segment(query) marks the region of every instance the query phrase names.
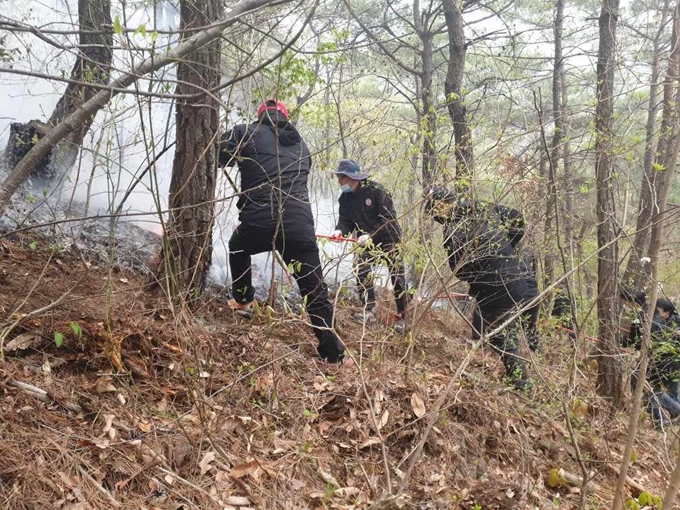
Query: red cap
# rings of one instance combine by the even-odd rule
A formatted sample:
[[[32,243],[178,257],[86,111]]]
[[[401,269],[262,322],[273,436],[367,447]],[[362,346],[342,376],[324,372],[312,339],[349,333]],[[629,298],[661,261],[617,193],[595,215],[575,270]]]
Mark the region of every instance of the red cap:
[[[258,117],[266,111],[278,111],[282,113],[288,120],[289,118],[289,113],[284,103],[273,99],[268,99],[261,103],[257,110]]]

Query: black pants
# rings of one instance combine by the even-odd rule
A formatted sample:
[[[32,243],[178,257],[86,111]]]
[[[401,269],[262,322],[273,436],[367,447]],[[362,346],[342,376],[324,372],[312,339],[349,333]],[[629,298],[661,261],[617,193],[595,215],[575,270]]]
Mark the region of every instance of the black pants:
[[[405,272],[398,246],[394,244],[381,243],[375,246],[368,247],[357,256],[356,262],[359,294],[364,307],[368,310],[373,311],[376,304],[374,281],[372,270],[377,263],[383,262],[387,265],[394,291],[397,312],[403,319],[408,303],[408,290],[406,285]]]
[[[255,292],[252,282],[251,255],[271,251],[274,246],[280,253],[285,263],[293,268],[295,278],[302,296],[306,303],[306,309],[313,327],[313,331],[319,342],[318,351],[320,357],[334,363],[342,359],[345,348],[336,334],[332,331],[334,310],[328,296],[327,286],[324,282],[314,230],[281,227],[274,241],[275,232],[274,228],[265,228],[240,224],[229,240],[229,261],[232,278],[232,293],[235,300],[240,303],[248,303],[253,301]]]
[[[470,293],[477,301],[472,320],[472,337],[479,340],[485,332],[503,323],[516,310],[516,302],[511,293],[507,291],[506,287],[480,286],[470,285]],[[521,380],[526,379],[526,368],[521,353],[518,333],[521,326],[521,318],[515,320],[500,332],[489,339],[489,344],[501,356],[508,378],[515,380]]]

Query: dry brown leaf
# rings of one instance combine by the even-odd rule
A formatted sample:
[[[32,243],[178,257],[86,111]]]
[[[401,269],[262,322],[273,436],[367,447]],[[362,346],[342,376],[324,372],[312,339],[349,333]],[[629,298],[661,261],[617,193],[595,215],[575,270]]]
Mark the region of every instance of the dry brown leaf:
[[[320,466],[319,467],[319,473],[324,482],[327,484],[333,485],[334,487],[338,488],[341,486],[339,482],[333,477],[333,475],[326,471]]]
[[[247,506],[251,504],[250,500],[246,497],[240,496],[228,496],[224,501],[227,505],[238,506]]]
[[[93,507],[87,503],[83,502],[78,502],[80,503],[75,503],[69,504],[61,508],[63,509],[60,510],[92,510]]]
[[[237,465],[232,468],[230,472],[230,476],[237,478],[241,478],[245,476],[249,476],[257,481],[262,475],[264,472],[260,465],[255,459],[246,463]]]
[[[294,479],[290,479],[288,482],[291,488],[295,493],[306,486],[306,482],[299,480]]]
[[[39,335],[33,333],[27,332],[29,333],[23,333],[19,335],[13,339],[4,346],[4,350],[7,352],[13,352],[19,350],[23,350],[40,345],[41,339]]]
[[[418,418],[422,418],[426,414],[426,410],[424,402],[422,398],[417,394],[413,393],[411,397],[411,405],[414,415]]]
[[[379,415],[381,413],[382,409],[382,402],[383,402],[385,398],[385,394],[384,393],[381,389],[377,389],[374,394],[374,411],[375,415]]]
[[[68,488],[72,489],[78,486],[80,483],[79,479],[77,477],[68,475],[62,472],[59,472],[58,475],[61,480]]]
[[[345,488],[340,488],[334,491],[334,495],[342,496],[347,497],[357,496],[360,492],[360,489],[356,487],[343,487]]]
[[[111,414],[106,414],[105,416],[104,414],[105,425],[102,431],[103,434],[107,434],[112,428],[112,425],[115,418],[115,415]]]
[[[111,383],[111,379],[108,377],[100,377],[97,381],[95,386],[97,393],[118,392],[117,388]]]
[[[377,437],[373,437],[371,438],[370,438],[364,442],[359,446],[359,449],[364,449],[369,447],[373,445],[379,444],[381,443],[380,439],[376,438]]]
[[[235,431],[247,423],[252,421],[252,418],[247,416],[239,416],[233,415],[226,418],[222,425],[221,430],[227,432],[231,432]]]
[[[380,430],[387,424],[389,417],[389,412],[386,408],[380,417],[379,422],[377,427],[379,431]]]
[[[213,452],[207,452],[203,457],[199,464],[201,475],[205,475],[209,471],[212,469],[211,463],[216,459],[216,454]]]

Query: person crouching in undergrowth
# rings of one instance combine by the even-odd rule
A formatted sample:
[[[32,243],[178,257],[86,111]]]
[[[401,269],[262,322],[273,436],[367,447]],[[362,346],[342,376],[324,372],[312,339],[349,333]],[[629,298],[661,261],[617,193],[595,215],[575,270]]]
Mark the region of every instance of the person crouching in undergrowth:
[[[649,362],[647,372],[647,381],[652,389],[651,393],[645,390],[644,397],[649,412],[656,427],[660,428],[667,425],[663,411],[667,412],[672,419],[680,417],[680,398],[678,394],[678,379],[680,375],[680,339],[678,335],[680,319],[672,302],[662,298],[657,300],[650,331],[650,341]],[[627,307],[636,315],[631,322],[629,333],[622,338],[622,347],[633,347],[637,350],[641,349],[644,321],[648,305],[645,292],[623,289],[620,295]],[[637,369],[631,375],[631,385],[633,392],[637,384]]]
[[[528,377],[526,365],[520,351],[518,334],[521,328],[521,315],[517,312],[534,297],[527,281],[526,269],[515,253],[514,246],[503,226],[503,219],[497,207],[492,204],[466,200],[443,186],[431,186],[424,191],[425,211],[444,227],[444,246],[448,254],[449,266],[459,279],[469,283],[469,294],[476,299],[479,311],[477,324],[473,324],[473,337],[481,338],[484,334],[516,315],[510,324],[489,339],[489,343],[500,355],[505,367],[507,377],[516,389],[527,390],[534,386]]]
[[[358,243],[363,249],[355,259],[358,277],[358,287],[363,306],[362,313],[355,314],[354,318],[362,322],[375,322],[376,299],[372,271],[374,266],[380,262],[385,262],[388,267],[393,287],[397,313],[394,330],[403,334],[406,330],[406,311],[409,295],[406,283],[404,267],[400,252],[401,230],[398,223],[391,195],[378,183],[368,179],[370,174],[361,172],[361,165],[356,161],[349,159],[339,161],[338,169],[335,173],[341,188],[342,193],[339,199],[339,220],[331,238],[338,240],[350,233],[359,234]]]

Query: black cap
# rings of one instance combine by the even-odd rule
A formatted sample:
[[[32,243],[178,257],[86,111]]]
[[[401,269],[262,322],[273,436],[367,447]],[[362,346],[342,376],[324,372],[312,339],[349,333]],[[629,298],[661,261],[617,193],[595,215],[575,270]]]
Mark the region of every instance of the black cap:
[[[676,310],[674,305],[670,300],[663,298],[661,298],[657,300],[656,305],[657,308],[661,308],[663,311],[671,313],[675,313]]]
[[[423,190],[423,197],[425,200],[425,210],[428,212],[432,210],[438,202],[453,202],[457,198],[455,193],[445,186],[435,185],[430,185]]]

